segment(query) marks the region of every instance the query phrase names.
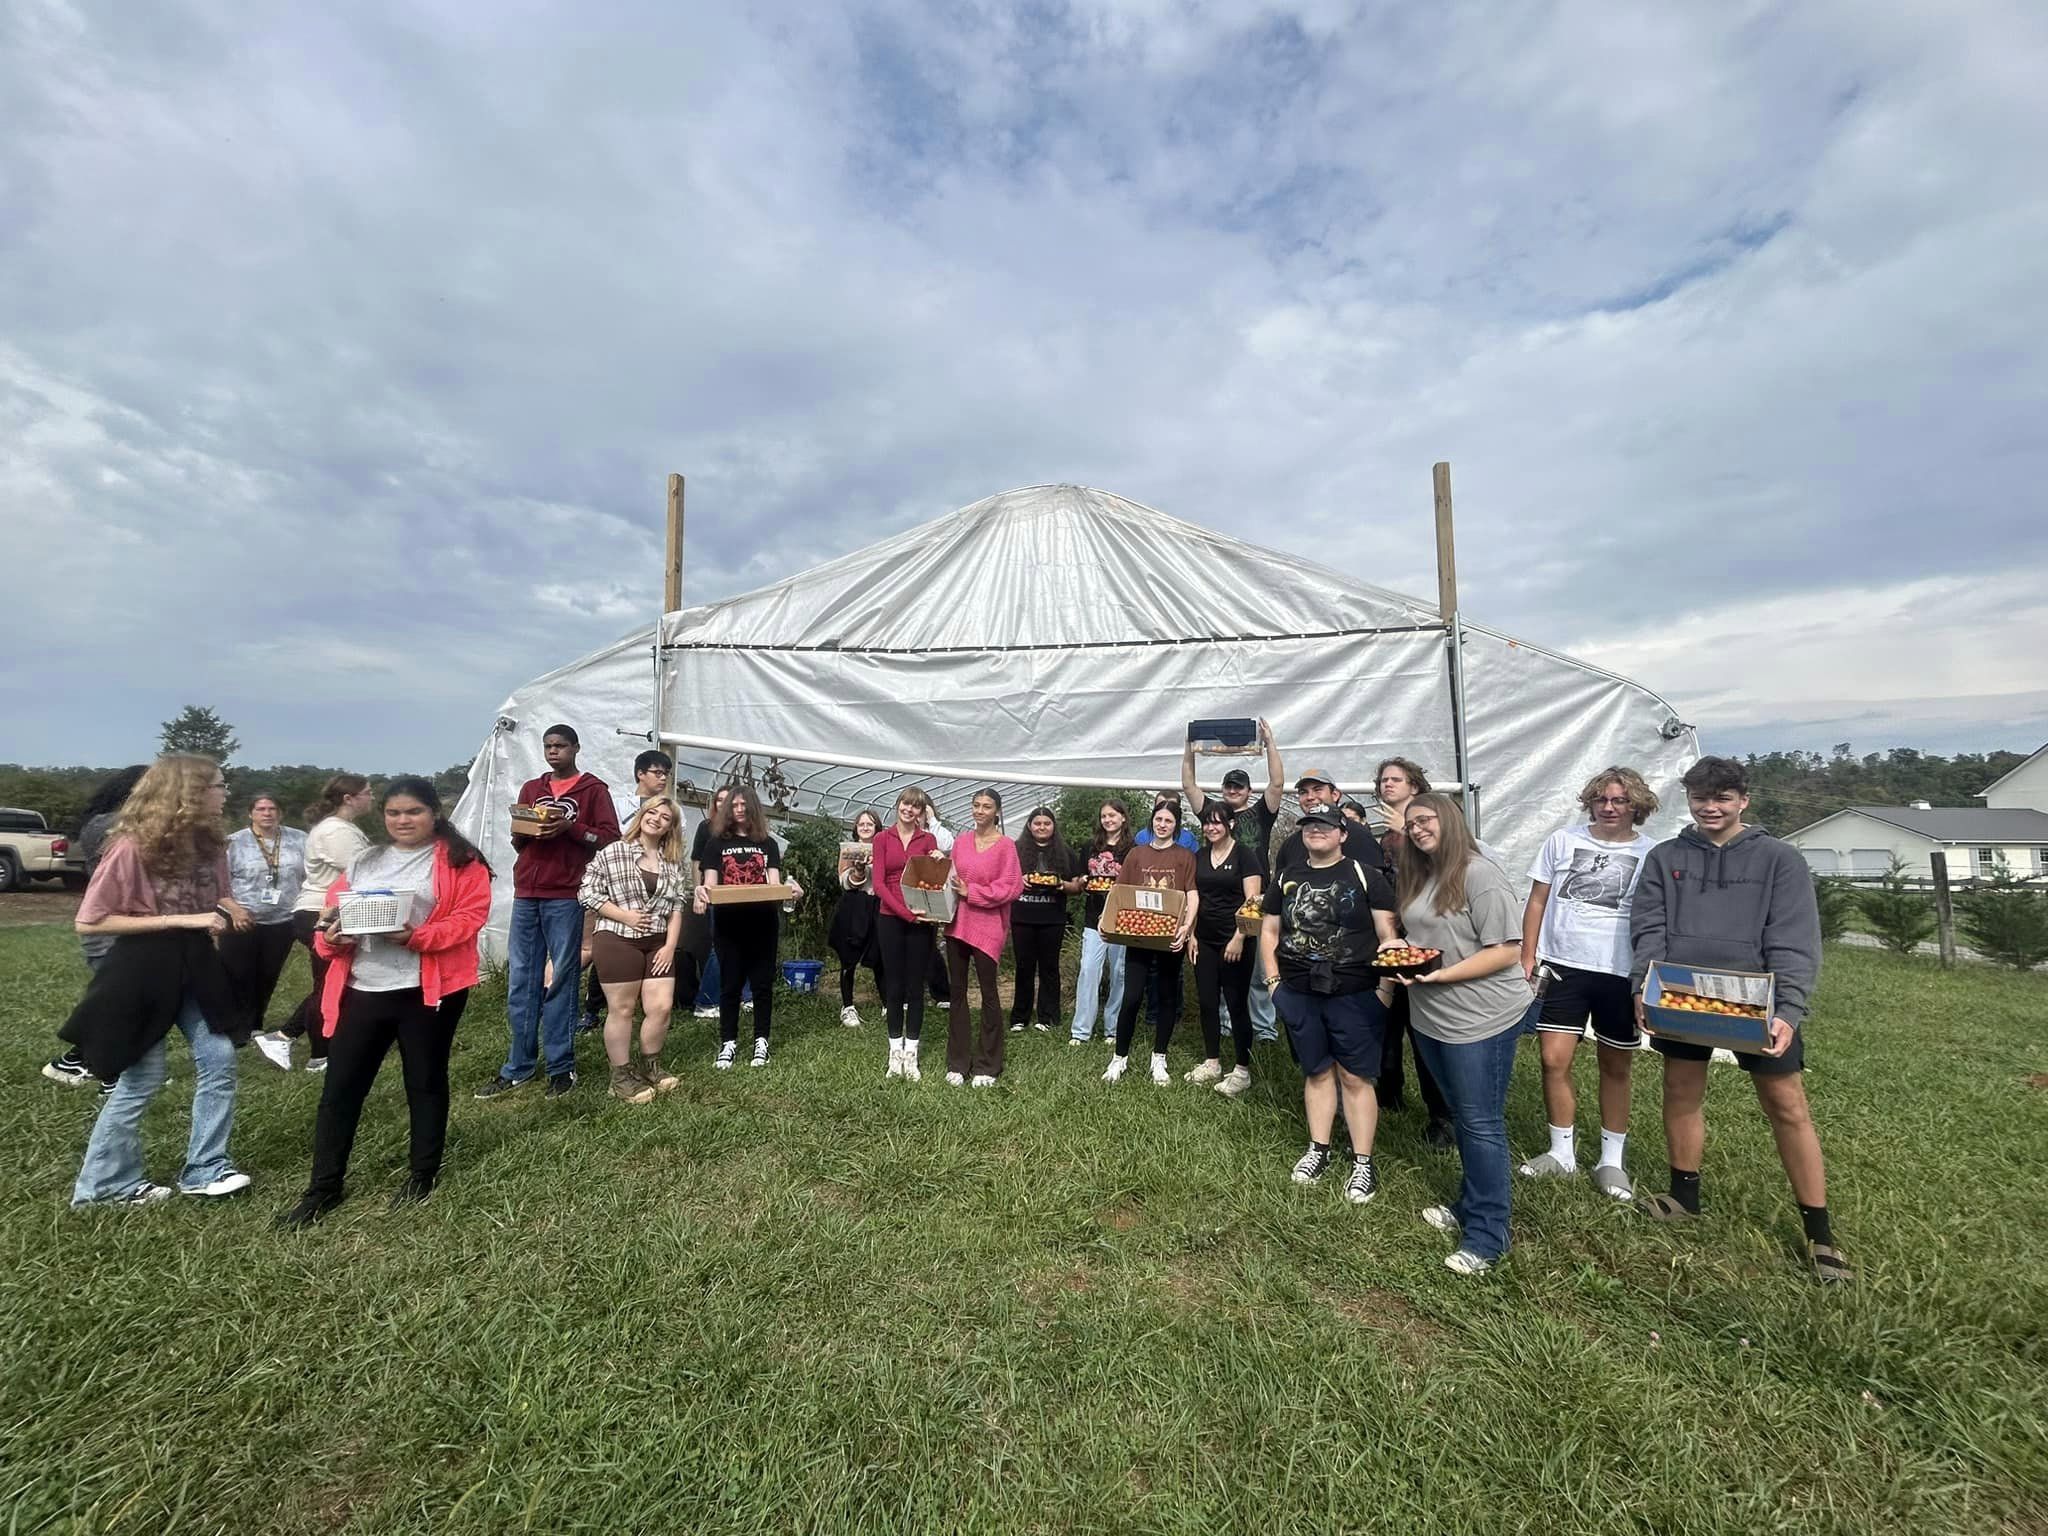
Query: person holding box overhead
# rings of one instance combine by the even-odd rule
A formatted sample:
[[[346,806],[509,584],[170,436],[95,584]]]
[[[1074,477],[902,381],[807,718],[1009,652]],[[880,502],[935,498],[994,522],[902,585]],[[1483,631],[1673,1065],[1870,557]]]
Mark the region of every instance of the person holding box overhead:
[[[1223,775],[1221,801],[1232,819],[1232,840],[1256,855],[1263,873],[1271,870],[1271,834],[1284,801],[1286,787],[1281,755],[1269,725],[1262,717],[1256,721],[1256,742],[1264,751],[1267,781],[1262,791],[1254,795],[1251,777],[1244,767],[1232,767]],[[1252,1035],[1259,1040],[1277,1039],[1277,1029],[1270,992],[1256,983],[1248,988]],[[1182,786],[1189,805],[1200,808],[1206,804],[1196,776],[1194,742],[1190,740],[1183,757]],[[1233,1011],[1233,1029],[1239,1023]]]
[[[1833,1239],[1827,1204],[1825,1165],[1802,1081],[1803,1019],[1820,970],[1821,946],[1817,899],[1809,868],[1797,850],[1742,821],[1749,803],[1745,769],[1733,759],[1703,756],[1682,776],[1694,824],[1648,852],[1629,913],[1632,948],[1631,981],[1638,1025],[1646,1024],[1641,993],[1655,961],[1773,974],[1776,1000],[1765,1053],[1737,1052],[1737,1062],[1750,1076],[1799,1206],[1811,1271],[1820,1283],[1847,1283],[1854,1273]],[[1711,1051],[1707,1046],[1654,1036],[1651,1045],[1664,1057],[1664,1115],[1670,1167],[1670,1193],[1648,1197],[1638,1207],[1659,1222],[1688,1222],[1701,1215],[1700,1172],[1705,1138],[1704,1105]]]

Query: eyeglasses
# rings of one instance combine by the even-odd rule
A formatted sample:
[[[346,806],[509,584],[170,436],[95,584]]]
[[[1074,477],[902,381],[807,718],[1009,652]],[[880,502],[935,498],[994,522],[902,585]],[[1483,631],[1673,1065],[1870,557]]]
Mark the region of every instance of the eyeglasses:
[[[224,790],[228,788],[227,783],[223,780],[218,780],[206,786],[210,790]]]
[[[1605,796],[1597,797],[1594,803],[1601,806],[1627,807],[1632,803],[1630,797],[1626,795],[1620,796]]]

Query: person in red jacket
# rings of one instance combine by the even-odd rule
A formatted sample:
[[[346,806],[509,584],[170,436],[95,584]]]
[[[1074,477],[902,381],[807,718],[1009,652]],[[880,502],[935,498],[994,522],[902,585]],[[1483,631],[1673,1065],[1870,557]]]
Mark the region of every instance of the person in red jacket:
[[[886,1029],[889,1039],[888,1077],[920,1081],[919,1048],[934,929],[912,916],[901,895],[901,881],[909,858],[937,854],[938,842],[922,821],[931,804],[924,790],[913,786],[905,789],[896,803],[894,824],[873,838],[870,881],[879,906],[876,916],[877,941],[882,957]]]
[[[585,868],[595,852],[621,836],[612,794],[604,781],[577,768],[579,737],[569,725],[555,724],[544,733],[543,748],[549,771],[522,786],[517,805],[554,807],[560,814],[531,833],[514,821],[514,896],[508,945],[509,1052],[501,1071],[474,1094],[477,1099],[491,1099],[525,1085],[536,1077],[544,1044],[548,1098],[560,1097],[575,1087],[574,1037],[581,980],[582,907],[578,896]]]
[[[456,1028],[478,973],[477,938],[491,911],[491,870],[477,850],[443,818],[437,792],[426,779],[403,775],[386,785],[383,811],[389,844],[365,849],[330,887],[314,942],[328,962],[318,1027],[329,1042],[327,1069],[316,1119],[312,1177],[304,1196],[278,1220],[286,1229],[310,1225],[342,1202],[345,1176],[363,1104],[393,1043],[401,1054],[411,1130],[410,1175],[391,1200],[394,1209],[425,1200],[436,1186],[449,1115],[449,1063]],[[390,933],[354,937],[338,930],[340,895],[372,888],[411,895],[419,920]]]

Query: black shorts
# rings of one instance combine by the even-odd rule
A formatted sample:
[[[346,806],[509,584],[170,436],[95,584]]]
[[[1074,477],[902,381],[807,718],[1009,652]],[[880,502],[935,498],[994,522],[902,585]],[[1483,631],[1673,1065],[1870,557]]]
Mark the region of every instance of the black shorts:
[[[1590,1017],[1598,1042],[1615,1048],[1634,1049],[1642,1038],[1635,1019],[1633,994],[1628,977],[1545,962],[1552,975],[1541,1001],[1537,1032],[1580,1034]]]
[[[1276,1011],[1285,1024],[1293,1051],[1305,1076],[1314,1077],[1328,1070],[1334,1061],[1355,1077],[1370,1081],[1379,1077],[1387,1015],[1374,990],[1319,996],[1284,983],[1272,993]]]
[[[1795,1027],[1792,1040],[1784,1053],[1778,1056],[1738,1051],[1734,1053],[1738,1065],[1745,1071],[1758,1076],[1792,1075],[1803,1070],[1803,1027]],[[1690,1042],[1664,1038],[1653,1034],[1650,1038],[1653,1049],[1672,1060],[1705,1062],[1711,1060],[1712,1048]]]

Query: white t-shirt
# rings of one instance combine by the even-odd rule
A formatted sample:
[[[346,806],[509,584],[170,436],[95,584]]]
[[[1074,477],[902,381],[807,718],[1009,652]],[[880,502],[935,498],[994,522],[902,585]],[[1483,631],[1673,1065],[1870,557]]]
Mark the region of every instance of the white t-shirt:
[[[415,928],[431,905],[435,844],[432,840],[410,852],[386,845],[370,848],[352,862],[349,873],[350,889],[408,891],[424,894],[426,901],[415,900]],[[399,991],[421,985],[420,955],[390,935],[365,935],[358,939],[348,984],[351,989],[367,992]]]
[[[1538,939],[1538,957],[1569,967],[1624,976],[1630,974],[1630,907],[1643,862],[1656,840],[1638,831],[1628,842],[1608,842],[1595,838],[1587,825],[1562,828],[1545,839],[1528,877],[1551,887]]]
[[[950,855],[956,835],[944,826],[934,814],[926,825],[937,843],[941,854]]]

